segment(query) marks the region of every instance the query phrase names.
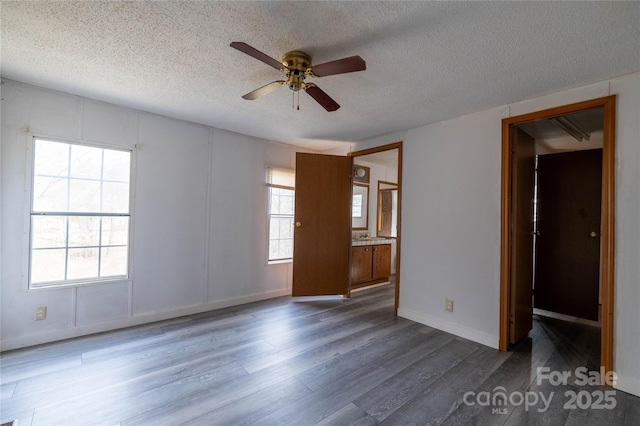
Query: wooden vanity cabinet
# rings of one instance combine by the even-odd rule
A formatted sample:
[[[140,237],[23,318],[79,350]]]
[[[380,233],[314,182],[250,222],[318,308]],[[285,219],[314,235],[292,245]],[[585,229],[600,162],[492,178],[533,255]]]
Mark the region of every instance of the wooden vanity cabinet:
[[[351,279],[352,286],[359,287],[386,281],[391,274],[391,244],[376,244],[378,245],[352,246]]]
[[[387,279],[391,274],[391,244],[373,245],[372,262],[372,279],[379,279],[383,278]]]
[[[353,246],[352,249],[351,274],[351,280],[352,284],[361,282],[370,281],[372,276],[373,262],[373,246]]]

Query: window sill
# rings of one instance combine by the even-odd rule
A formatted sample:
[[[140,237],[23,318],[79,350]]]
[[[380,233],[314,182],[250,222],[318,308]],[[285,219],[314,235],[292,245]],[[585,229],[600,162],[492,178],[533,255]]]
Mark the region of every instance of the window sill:
[[[28,291],[55,290],[55,289],[72,288],[114,284],[125,283],[131,283],[133,279],[124,277],[120,277],[112,279],[96,281],[95,280],[91,281],[87,280],[83,281],[80,280],[66,283],[42,284],[29,285]]]
[[[268,265],[284,264],[288,263],[292,263],[292,259],[282,259],[280,260],[276,260],[268,261],[267,264]]]

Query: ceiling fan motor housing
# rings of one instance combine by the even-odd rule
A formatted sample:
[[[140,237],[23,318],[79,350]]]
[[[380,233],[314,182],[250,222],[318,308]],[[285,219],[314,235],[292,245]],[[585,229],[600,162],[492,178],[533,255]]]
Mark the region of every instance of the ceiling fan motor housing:
[[[290,51],[285,54],[282,59],[282,64],[289,70],[287,73],[287,84],[290,89],[294,91],[297,91],[305,88],[304,77],[305,79],[307,71],[311,66],[311,58],[307,53],[300,51]]]

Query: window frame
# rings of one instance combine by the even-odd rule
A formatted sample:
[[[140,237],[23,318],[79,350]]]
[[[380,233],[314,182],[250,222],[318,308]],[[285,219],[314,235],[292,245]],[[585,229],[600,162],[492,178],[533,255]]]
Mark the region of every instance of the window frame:
[[[295,176],[295,170],[272,168],[271,167],[266,170],[268,176],[266,185],[267,189],[267,237],[266,241],[267,245],[266,249],[267,255],[267,265],[289,263],[293,263],[293,250],[291,257],[274,259],[271,259],[270,254],[271,230],[271,221],[274,214],[271,213],[272,202],[271,204],[272,196],[272,189],[279,189],[290,190],[293,192],[294,212],[290,215],[275,214],[275,216],[282,217],[289,217],[294,221],[295,207],[295,187],[271,183],[270,175],[273,170],[277,170],[290,173]],[[292,235],[291,239],[293,244],[293,235],[294,229],[292,229]]]
[[[26,143],[26,166],[24,208],[25,215],[24,230],[23,287],[26,291],[68,288],[115,283],[132,283],[133,258],[134,213],[136,149],[126,145],[73,139],[63,137],[38,134],[28,132]],[[86,212],[64,212],[42,211],[34,212],[33,208],[35,188],[35,146],[37,140],[41,140],[64,144],[116,151],[128,152],[130,156],[129,173],[129,182],[128,213]],[[32,226],[34,217],[43,217],[45,216],[82,217],[128,217],[127,256],[126,254],[127,264],[125,275],[120,275],[104,277],[94,277],[32,283],[31,274],[33,243]],[[65,247],[69,250],[68,243]]]

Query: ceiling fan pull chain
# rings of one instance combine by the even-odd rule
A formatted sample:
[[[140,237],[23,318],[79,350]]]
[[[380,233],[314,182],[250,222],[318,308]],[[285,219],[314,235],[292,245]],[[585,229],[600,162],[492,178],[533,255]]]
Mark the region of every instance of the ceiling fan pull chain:
[[[297,108],[298,112],[300,109],[299,102],[299,98],[300,90],[298,90],[297,93],[298,97]]]

